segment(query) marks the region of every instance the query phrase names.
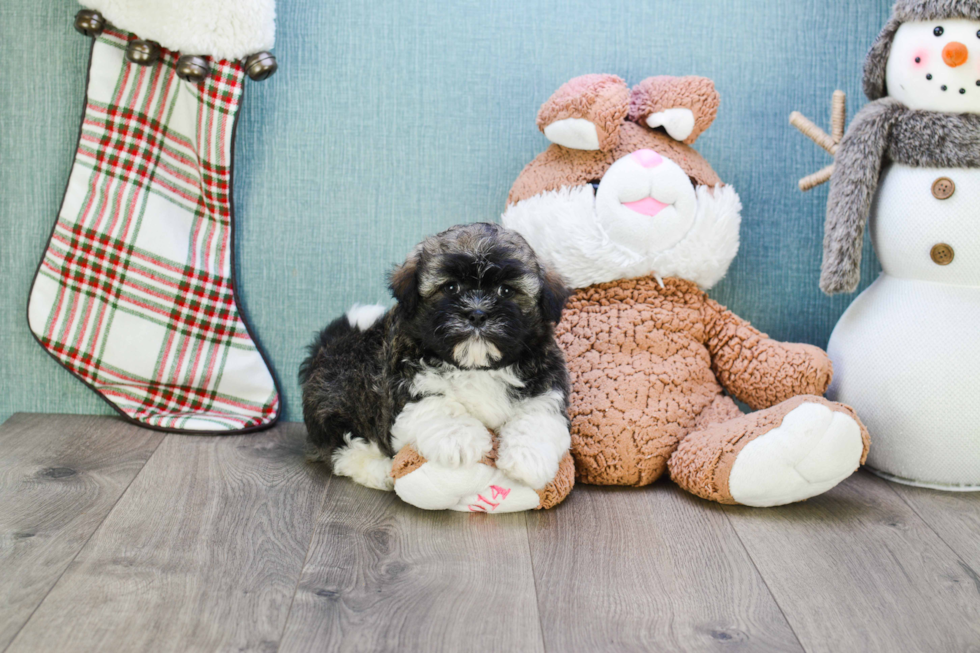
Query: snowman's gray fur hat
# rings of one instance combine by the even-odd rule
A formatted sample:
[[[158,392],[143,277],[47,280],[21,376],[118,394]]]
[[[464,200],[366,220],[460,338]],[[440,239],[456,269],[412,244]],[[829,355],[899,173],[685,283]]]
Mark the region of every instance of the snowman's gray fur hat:
[[[961,19],[980,20],[980,0],[898,0],[893,9],[892,15],[869,52],[865,61],[863,86],[865,94],[873,101],[886,96],[887,90],[885,81],[887,62],[895,35],[903,22],[918,22],[951,19]]]

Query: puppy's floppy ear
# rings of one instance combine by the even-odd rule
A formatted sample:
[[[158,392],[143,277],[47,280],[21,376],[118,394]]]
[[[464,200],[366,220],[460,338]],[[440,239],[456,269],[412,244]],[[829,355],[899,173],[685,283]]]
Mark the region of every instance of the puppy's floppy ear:
[[[404,264],[394,269],[389,276],[389,288],[393,296],[404,310],[406,315],[410,317],[415,313],[421,298],[419,291],[418,271],[420,256],[417,252],[413,252]]]
[[[539,302],[540,309],[543,317],[546,321],[556,324],[560,321],[563,309],[572,292],[558,273],[542,265],[542,273],[541,277],[542,287]]]

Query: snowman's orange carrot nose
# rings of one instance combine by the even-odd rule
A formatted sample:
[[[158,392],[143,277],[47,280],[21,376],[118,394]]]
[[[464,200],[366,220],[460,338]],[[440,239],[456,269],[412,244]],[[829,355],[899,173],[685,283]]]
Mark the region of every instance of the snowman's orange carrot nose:
[[[943,50],[943,61],[949,66],[954,68],[966,63],[969,56],[969,52],[967,48],[964,44],[957,42],[950,42]]]

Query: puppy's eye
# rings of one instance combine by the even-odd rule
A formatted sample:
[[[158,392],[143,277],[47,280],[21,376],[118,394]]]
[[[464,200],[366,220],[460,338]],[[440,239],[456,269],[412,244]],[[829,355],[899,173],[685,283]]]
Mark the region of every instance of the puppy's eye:
[[[944,32],[944,28],[940,26],[939,26],[935,28],[933,33],[936,37],[940,37],[943,36]]]
[[[515,293],[513,289],[507,286],[499,286],[497,289],[497,295],[502,298],[505,299],[512,297]]]
[[[454,282],[450,282],[444,286],[444,290],[447,294],[454,295],[459,292],[459,285]]]

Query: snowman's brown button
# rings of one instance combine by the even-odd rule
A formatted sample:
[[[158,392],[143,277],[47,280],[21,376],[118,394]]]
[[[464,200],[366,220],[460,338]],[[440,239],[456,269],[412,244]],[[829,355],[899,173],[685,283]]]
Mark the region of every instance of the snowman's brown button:
[[[934,263],[941,266],[945,266],[950,264],[953,262],[955,255],[953,248],[947,244],[942,243],[934,246],[931,251],[931,257]]]
[[[935,181],[932,187],[932,192],[935,198],[942,200],[949,199],[955,193],[956,187],[954,182],[950,179],[945,177],[941,177]]]

